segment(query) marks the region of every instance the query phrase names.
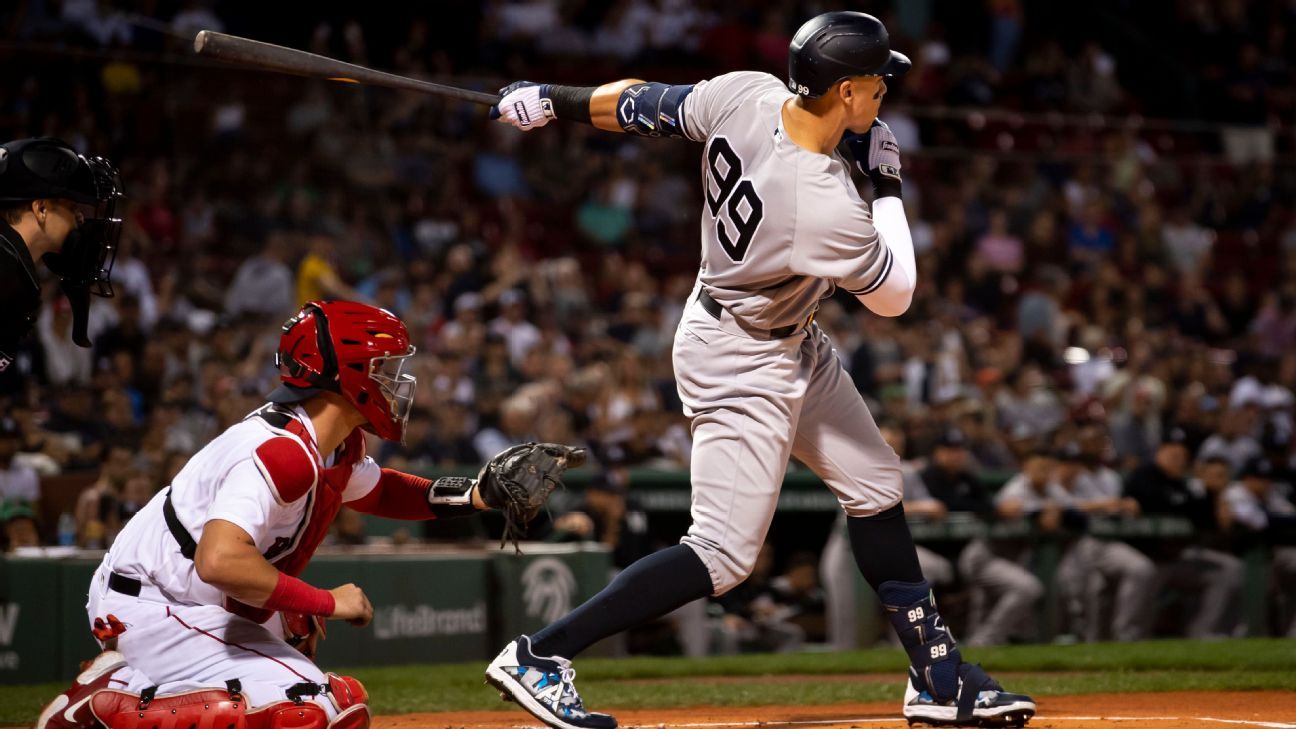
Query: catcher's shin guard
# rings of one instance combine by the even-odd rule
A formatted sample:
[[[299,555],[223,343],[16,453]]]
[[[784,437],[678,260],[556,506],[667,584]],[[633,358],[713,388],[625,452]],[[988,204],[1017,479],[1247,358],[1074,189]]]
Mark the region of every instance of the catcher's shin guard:
[[[89,663],[75,679],[72,686],[45,706],[34,725],[34,729],[89,729],[95,726],[95,719],[88,705],[93,694],[109,687],[113,674],[126,665],[125,657],[117,651],[104,651]]]
[[[237,682],[231,682],[232,689],[203,689],[155,698],[151,690],[140,694],[115,690],[101,690],[94,695],[90,702],[94,717],[107,729],[326,729],[332,725],[342,729],[368,729],[368,708],[361,704],[352,708],[344,722],[342,713],[330,723],[326,710],[317,703],[299,700],[281,700],[249,710],[243,697],[237,689]],[[359,714],[363,714],[363,721],[357,720]]]

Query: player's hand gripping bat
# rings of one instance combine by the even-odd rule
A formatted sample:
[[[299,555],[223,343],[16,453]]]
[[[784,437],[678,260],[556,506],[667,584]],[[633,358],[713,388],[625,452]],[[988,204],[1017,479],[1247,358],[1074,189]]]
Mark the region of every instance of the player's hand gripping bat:
[[[405,90],[417,91],[480,104],[494,106],[499,102],[499,95],[480,92],[401,76],[375,70],[308,52],[203,29],[195,36],[194,47],[197,54],[219,60],[262,69],[347,83],[373,85]]]

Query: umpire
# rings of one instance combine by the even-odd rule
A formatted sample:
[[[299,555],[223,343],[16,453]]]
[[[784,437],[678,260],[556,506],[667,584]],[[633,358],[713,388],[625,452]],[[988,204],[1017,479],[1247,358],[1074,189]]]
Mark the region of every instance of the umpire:
[[[84,157],[62,140],[46,137],[13,141],[0,146],[0,373],[12,363],[15,351],[34,326],[40,306],[40,287],[35,262],[39,258],[60,279],[60,287],[72,307],[74,341],[85,348],[90,346],[87,328],[90,295],[111,296],[110,273],[121,225],[116,209],[123,192],[117,169],[103,157]]]

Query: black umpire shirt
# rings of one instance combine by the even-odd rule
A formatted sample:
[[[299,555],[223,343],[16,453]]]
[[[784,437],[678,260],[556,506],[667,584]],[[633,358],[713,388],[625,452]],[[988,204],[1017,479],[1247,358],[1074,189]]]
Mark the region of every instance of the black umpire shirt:
[[[35,324],[40,306],[40,291],[35,264],[23,238],[7,223],[0,221],[0,372],[4,371],[10,364],[19,343],[28,336]]]

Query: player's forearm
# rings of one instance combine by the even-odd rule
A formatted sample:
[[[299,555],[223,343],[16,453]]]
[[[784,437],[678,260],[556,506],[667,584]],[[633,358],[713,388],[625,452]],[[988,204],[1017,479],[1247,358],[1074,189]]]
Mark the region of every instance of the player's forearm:
[[[277,588],[280,573],[261,554],[254,545],[243,542],[219,539],[209,539],[210,524],[215,523],[210,521],[194,555],[194,563],[199,579],[238,601],[248,605],[263,606]]]
[[[873,210],[874,224],[878,232],[881,243],[889,249],[891,264],[881,272],[883,280],[877,283],[866,293],[856,295],[869,309],[882,316],[899,316],[909,309],[917,282],[916,261],[911,234],[901,199],[894,197],[883,197],[874,202]]]
[[[590,110],[591,124],[597,128],[609,131],[620,132],[624,131],[617,118],[616,112],[618,100],[623,91],[633,85],[645,82],[638,79],[626,79],[602,85],[595,90],[590,102]]]
[[[553,110],[554,118],[565,120],[585,122],[605,131],[624,132],[616,117],[617,100],[625,89],[643,81],[635,79],[628,79],[611,82],[597,87],[576,87],[552,84],[546,87]]]
[[[444,477],[434,481],[385,467],[377,484],[369,493],[359,499],[347,503],[348,507],[365,514],[404,520],[424,520],[436,518],[451,518],[470,515],[479,510],[489,508],[482,500],[474,479],[451,477]]]

